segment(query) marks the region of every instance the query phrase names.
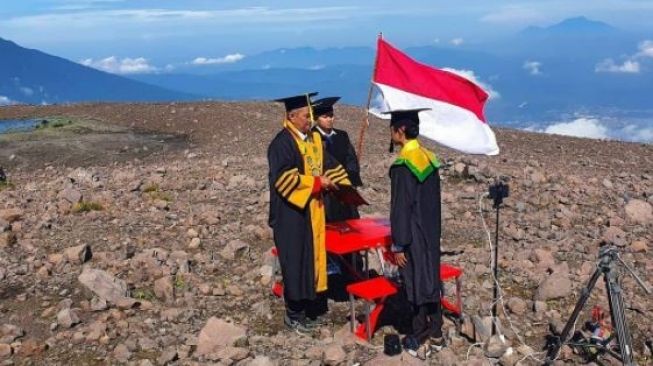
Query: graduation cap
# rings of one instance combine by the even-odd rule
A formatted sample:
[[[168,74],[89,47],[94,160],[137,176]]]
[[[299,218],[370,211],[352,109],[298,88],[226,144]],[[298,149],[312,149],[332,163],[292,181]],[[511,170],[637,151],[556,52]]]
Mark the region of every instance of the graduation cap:
[[[318,94],[317,92],[311,92],[313,93],[308,93],[300,95],[283,98],[276,99],[273,101],[284,103],[286,111],[287,113],[295,109],[306,107],[312,104],[311,98]]]
[[[333,107],[336,102],[342,98],[339,97],[327,97],[315,101],[313,103],[314,115],[317,116],[332,113],[334,111]]]
[[[391,116],[390,122],[390,126],[397,128],[404,126],[408,129],[415,127],[419,127],[419,112],[429,110],[432,108],[417,108],[415,109],[411,109],[397,110],[385,112],[382,112],[382,114]],[[394,152],[394,144],[391,139],[389,148],[389,152]]]
[[[390,122],[390,126],[397,127],[405,126],[408,127],[415,125],[419,125],[419,112],[429,110],[432,108],[417,108],[415,109],[411,109],[397,110],[385,112],[382,112],[382,114],[391,116]]]

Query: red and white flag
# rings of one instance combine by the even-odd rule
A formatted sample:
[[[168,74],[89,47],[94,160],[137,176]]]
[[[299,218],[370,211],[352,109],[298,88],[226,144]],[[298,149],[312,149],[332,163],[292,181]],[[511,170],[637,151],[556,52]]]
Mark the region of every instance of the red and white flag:
[[[379,37],[377,48],[377,58],[373,81],[383,99],[375,102],[382,104],[369,109],[371,113],[381,118],[390,118],[379,113],[384,111],[420,108],[432,108],[429,110],[420,112],[420,135],[433,140],[446,146],[467,153],[474,154],[497,155],[499,151],[495,136],[485,119],[483,112],[484,105],[489,96],[487,92],[470,80],[459,75],[422,64],[412,59]]]

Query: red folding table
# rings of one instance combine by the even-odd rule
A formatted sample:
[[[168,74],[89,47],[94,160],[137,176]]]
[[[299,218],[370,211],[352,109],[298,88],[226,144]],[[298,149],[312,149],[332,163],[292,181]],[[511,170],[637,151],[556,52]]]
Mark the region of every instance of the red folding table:
[[[365,256],[363,276],[357,276],[365,281],[358,282],[348,286],[346,290],[350,293],[351,329],[360,337],[369,340],[375,329],[376,324],[386,298],[396,293],[396,288],[385,278],[368,279],[369,269],[369,262],[368,253],[370,249],[383,248],[387,251],[392,243],[389,219],[377,218],[361,218],[326,224],[326,252],[336,255],[352,254],[352,269],[355,269],[356,254],[361,251],[365,251]],[[446,264],[441,264],[440,273],[441,281],[456,279],[456,304],[451,303],[444,296],[441,302],[443,307],[458,317],[462,317],[461,280],[462,270]],[[366,323],[355,330],[355,311],[354,296],[358,297],[370,302],[375,301],[374,311],[370,312],[369,306],[366,310]]]

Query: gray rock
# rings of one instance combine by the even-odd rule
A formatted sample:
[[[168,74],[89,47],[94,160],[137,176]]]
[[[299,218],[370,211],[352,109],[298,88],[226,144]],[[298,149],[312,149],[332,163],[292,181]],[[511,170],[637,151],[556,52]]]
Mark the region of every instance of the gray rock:
[[[22,337],[25,335],[25,331],[21,328],[17,326],[10,324],[3,324],[0,328],[0,343],[5,343],[9,344]]]
[[[111,303],[115,304],[128,296],[128,290],[125,282],[102,270],[86,267],[80,275],[78,279],[84,286],[90,290],[97,296]]]
[[[107,302],[105,299],[95,296],[91,299],[90,303],[92,311],[102,311],[107,309],[108,307]]]
[[[526,312],[527,308],[527,304],[526,303],[523,299],[517,297],[513,297],[508,300],[507,305],[510,311],[515,314],[518,315],[522,315]]]
[[[347,355],[342,346],[338,344],[330,344],[324,351],[324,355],[323,360],[324,364],[329,365],[337,365],[346,360]]]
[[[247,362],[247,366],[276,366],[277,364],[278,363],[272,361],[269,357],[265,356],[256,356],[255,358],[248,363]]]
[[[211,317],[202,329],[198,337],[196,355],[207,355],[215,352],[224,347],[233,346],[239,341],[246,337],[246,329],[237,325],[225,321],[215,317]]]
[[[231,240],[220,253],[222,257],[229,260],[233,260],[242,256],[249,252],[249,244],[246,243],[240,240]]]
[[[562,298],[570,295],[572,291],[572,284],[570,280],[566,275],[558,274],[554,274],[545,279],[539,286],[535,294],[535,300],[545,301],[548,300]]]
[[[506,342],[502,341],[498,335],[494,335],[487,340],[484,345],[484,349],[486,357],[493,358],[498,358],[502,357],[505,353],[509,346]]]
[[[15,233],[11,232],[3,232],[5,233],[0,233],[0,248],[4,248],[13,247],[17,242],[17,238]]]
[[[57,315],[57,324],[62,327],[66,329],[71,328],[75,325],[80,323],[81,321],[75,309],[63,308]]]
[[[177,360],[178,356],[176,348],[174,346],[168,348],[162,352],[160,356],[157,359],[157,363],[162,366],[168,365],[168,364]]]
[[[626,239],[626,233],[620,228],[615,226],[611,226],[605,230],[602,237],[604,241],[615,244],[616,245],[622,247],[627,244]]]
[[[23,215],[23,211],[19,209],[13,208],[11,209],[1,209],[0,212],[0,220],[1,220],[9,224],[21,220],[21,219]]]
[[[121,343],[115,347],[113,352],[113,356],[116,360],[120,362],[125,363],[131,358],[132,354],[130,350],[128,349],[126,345]]]
[[[627,219],[633,222],[644,225],[653,224],[653,206],[647,202],[640,200],[634,199],[629,201],[625,208],[626,215]]]
[[[92,254],[91,247],[87,244],[82,244],[74,247],[70,247],[64,250],[64,256],[69,262],[77,264],[82,264],[88,261],[92,258]]]
[[[164,301],[169,302],[174,301],[175,293],[173,283],[172,276],[164,276],[154,282],[154,292],[156,297]]]
[[[6,359],[10,357],[12,355],[13,351],[12,347],[8,344],[0,343],[0,360]]]
[[[81,202],[83,197],[80,191],[71,188],[67,188],[65,189],[59,193],[59,198],[65,199],[67,201],[72,204],[75,204]]]

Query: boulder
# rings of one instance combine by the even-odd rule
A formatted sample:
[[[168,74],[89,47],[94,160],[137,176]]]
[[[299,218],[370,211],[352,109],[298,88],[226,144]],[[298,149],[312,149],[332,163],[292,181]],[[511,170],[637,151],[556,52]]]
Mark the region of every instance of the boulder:
[[[625,208],[626,215],[627,219],[635,223],[645,225],[649,224],[653,224],[653,206],[647,202],[640,200],[634,199],[629,201]]]
[[[196,355],[201,356],[213,353],[225,347],[237,345],[235,344],[246,337],[246,329],[237,325],[225,321],[215,317],[211,317],[202,329],[198,337]]]
[[[553,273],[554,274],[545,279],[538,287],[535,294],[535,300],[544,301],[566,297],[570,295],[572,291],[572,284],[567,275]]]
[[[118,279],[107,272],[102,270],[86,267],[78,278],[80,282],[97,296],[113,304],[117,304],[121,300],[128,297],[128,290],[125,281]]]

